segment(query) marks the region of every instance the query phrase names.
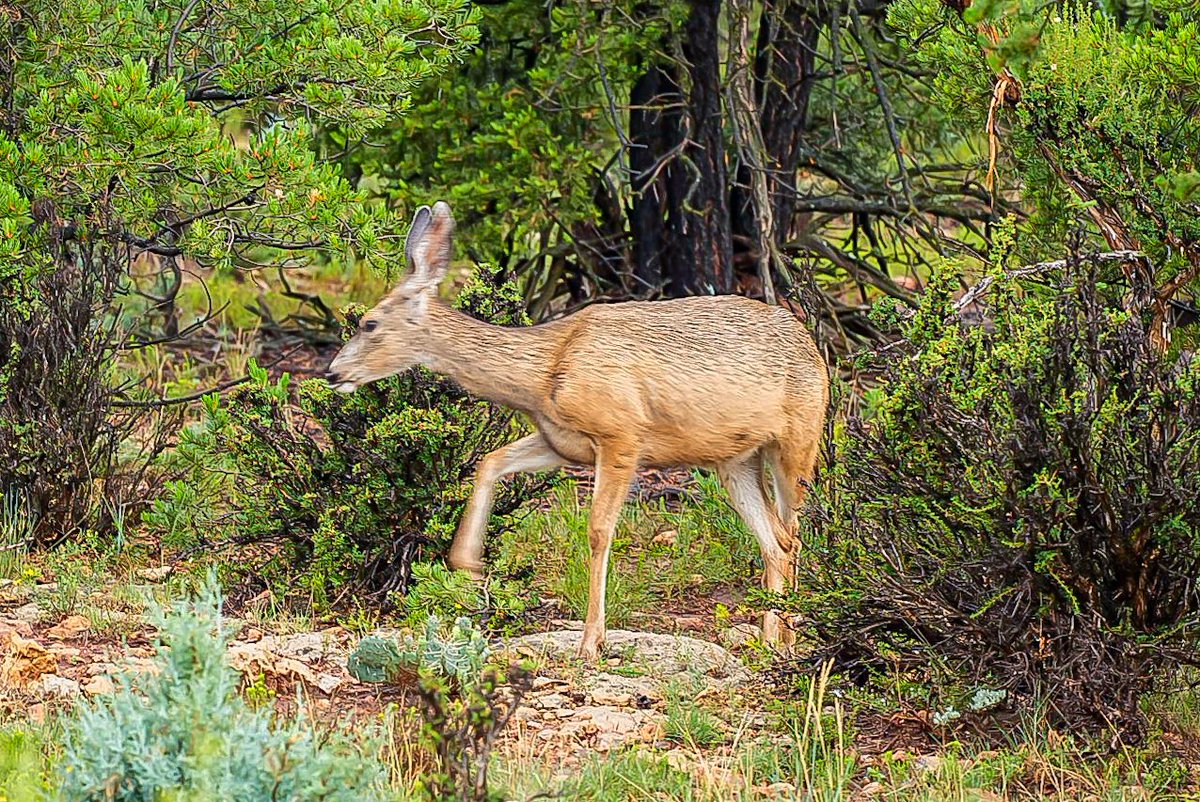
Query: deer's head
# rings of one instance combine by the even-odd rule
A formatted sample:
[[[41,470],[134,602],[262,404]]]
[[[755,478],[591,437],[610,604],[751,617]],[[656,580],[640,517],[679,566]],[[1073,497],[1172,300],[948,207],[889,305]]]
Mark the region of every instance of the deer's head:
[[[396,286],[379,304],[362,317],[358,333],[345,344],[330,364],[325,378],[338,391],[351,392],[360,386],[401,372],[421,362],[427,353],[430,337],[427,325],[429,308],[449,265],[454,221],[448,204],[439,201],[431,208],[423,205],[415,214],[406,243],[405,252],[409,269]]]

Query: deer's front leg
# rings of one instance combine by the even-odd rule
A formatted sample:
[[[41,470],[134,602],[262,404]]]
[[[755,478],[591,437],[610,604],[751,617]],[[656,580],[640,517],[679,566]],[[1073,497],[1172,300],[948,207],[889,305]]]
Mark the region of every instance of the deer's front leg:
[[[451,568],[468,571],[476,580],[483,578],[483,538],[492,509],[496,482],[505,476],[517,472],[534,472],[559,467],[567,463],[546,442],[539,433],[534,433],[486,455],[480,462],[475,475],[473,492],[451,546],[448,559]]]
[[[605,635],[605,605],[607,570],[611,545],[616,524],[636,469],[637,455],[634,449],[612,449],[601,447],[597,454],[595,487],[589,525],[590,562],[589,567],[589,597],[583,637],[579,655],[590,662],[598,658]]]

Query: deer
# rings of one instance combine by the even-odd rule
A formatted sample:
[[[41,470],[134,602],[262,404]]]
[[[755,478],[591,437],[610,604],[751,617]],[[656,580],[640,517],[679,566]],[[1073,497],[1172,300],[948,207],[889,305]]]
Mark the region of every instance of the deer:
[[[440,299],[438,290],[450,264],[454,221],[448,203],[417,209],[404,247],[408,269],[388,295],[361,317],[359,328],[330,362],[325,380],[342,393],[419,365],[451,379],[471,394],[525,414],[535,431],[482,457],[476,468],[473,489],[448,553],[448,565],[483,581],[484,538],[498,480],[513,473],[546,471],[569,465],[594,467],[594,484],[589,517],[589,594],[579,654],[587,663],[598,659],[605,639],[605,606],[608,563],[617,520],[639,467],[688,467],[715,470],[734,508],[758,542],[764,564],[763,585],[781,593],[793,583],[799,509],[814,475],[829,399],[828,367],[806,327],[788,310],[743,296],[728,295],[592,304],[558,319],[526,327],[500,327],[471,318]],[[776,612],[767,611],[762,618],[762,641],[787,648],[795,637]]]

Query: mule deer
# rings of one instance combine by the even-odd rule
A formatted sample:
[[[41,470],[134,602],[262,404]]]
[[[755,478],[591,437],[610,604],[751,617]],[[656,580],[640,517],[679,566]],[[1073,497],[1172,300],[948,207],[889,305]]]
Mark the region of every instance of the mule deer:
[[[418,209],[405,246],[409,270],[393,291],[362,319],[360,330],[332,360],[326,379],[344,393],[418,364],[450,377],[471,393],[526,413],[537,431],[485,456],[477,467],[474,490],[448,554],[451,566],[481,578],[484,535],[498,479],[514,472],[546,470],[569,464],[594,465],[595,486],[589,525],[590,560],[589,597],[580,655],[596,659],[605,636],[605,593],[608,558],[615,525],[637,467],[682,465],[715,468],[735,507],[759,543],[765,564],[765,587],[780,592],[791,582],[798,506],[812,476],[828,400],[828,371],[808,331],[787,311],[739,296],[695,297],[666,301],[593,305],[559,320],[524,328],[501,328],[472,319],[440,301],[436,292],[449,264],[454,223],[447,203]],[[790,635],[773,612],[764,615],[763,640],[790,642]],[[769,466],[774,499],[767,491]]]

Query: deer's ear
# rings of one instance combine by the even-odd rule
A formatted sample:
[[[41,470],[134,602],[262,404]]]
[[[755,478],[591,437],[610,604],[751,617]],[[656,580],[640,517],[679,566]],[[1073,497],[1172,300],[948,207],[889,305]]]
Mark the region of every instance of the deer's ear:
[[[420,207],[415,214],[406,243],[406,257],[410,272],[404,283],[407,288],[425,292],[435,289],[447,271],[451,255],[454,221],[449,205],[439,200],[431,209],[426,206]]]

